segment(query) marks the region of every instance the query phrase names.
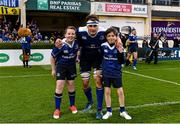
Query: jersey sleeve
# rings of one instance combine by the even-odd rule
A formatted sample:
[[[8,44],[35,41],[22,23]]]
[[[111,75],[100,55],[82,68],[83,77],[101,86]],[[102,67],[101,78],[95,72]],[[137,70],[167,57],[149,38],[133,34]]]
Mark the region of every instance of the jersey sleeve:
[[[82,47],[82,42],[81,33],[79,31],[79,27],[76,31],[76,36],[77,42],[79,47]]]
[[[132,41],[132,36],[129,36],[128,39],[130,41]]]
[[[104,52],[104,45],[101,45],[100,50],[100,59],[103,60]]]
[[[121,64],[123,64],[125,60],[122,52],[121,54],[117,49],[118,53],[117,54],[118,62]]]
[[[28,43],[30,43],[32,39],[31,38],[29,35],[26,40],[27,40]]]
[[[52,50],[51,55],[53,58],[57,58],[59,54],[60,55],[62,51],[62,48],[58,49],[60,48],[54,47]]]

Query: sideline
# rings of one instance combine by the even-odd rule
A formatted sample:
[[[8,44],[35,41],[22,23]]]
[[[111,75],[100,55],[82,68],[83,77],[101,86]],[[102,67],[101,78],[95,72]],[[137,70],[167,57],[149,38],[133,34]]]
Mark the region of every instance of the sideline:
[[[171,81],[158,78],[149,76],[148,75],[138,74],[140,73],[135,73],[127,71],[122,71],[125,73],[138,76],[147,78],[160,81],[163,82],[164,82],[176,85],[180,86],[180,83],[175,82]]]

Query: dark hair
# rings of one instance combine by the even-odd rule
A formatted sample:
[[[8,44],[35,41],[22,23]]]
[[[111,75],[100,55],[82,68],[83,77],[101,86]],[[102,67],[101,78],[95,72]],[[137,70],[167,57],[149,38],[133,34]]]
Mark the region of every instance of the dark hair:
[[[133,28],[132,27],[131,32],[132,32],[137,29]]]
[[[73,26],[68,26],[65,30],[64,34],[65,33],[66,34],[68,29],[71,29],[76,31],[76,28]]]
[[[86,18],[86,22],[90,20],[93,21],[99,21],[99,19],[96,15],[92,14],[88,15]]]
[[[114,36],[118,36],[118,33],[116,29],[112,27],[108,28],[105,32],[105,37],[110,33],[112,32],[116,35]]]

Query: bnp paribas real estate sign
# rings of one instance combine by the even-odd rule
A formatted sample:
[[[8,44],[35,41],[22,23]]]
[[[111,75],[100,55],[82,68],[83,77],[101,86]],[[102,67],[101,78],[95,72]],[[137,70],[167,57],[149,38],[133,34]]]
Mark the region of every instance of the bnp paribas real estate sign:
[[[84,12],[89,13],[90,11],[90,3],[89,1],[75,0],[37,0],[37,9],[40,10],[55,11],[71,12]]]

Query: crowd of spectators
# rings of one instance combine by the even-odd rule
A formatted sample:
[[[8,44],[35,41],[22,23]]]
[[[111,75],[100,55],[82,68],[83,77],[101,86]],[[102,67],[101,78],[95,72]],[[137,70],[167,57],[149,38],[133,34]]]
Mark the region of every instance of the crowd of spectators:
[[[19,19],[18,19],[14,24],[12,20],[4,19],[5,20],[1,20],[0,31],[0,42],[18,42],[19,36],[18,38],[18,33],[17,33],[20,26]],[[39,30],[39,27],[37,26],[37,22],[33,20],[27,22],[27,27],[31,29],[32,35],[33,40],[41,41],[43,38]]]
[[[4,42],[17,41],[18,37],[17,32],[18,27],[19,29],[19,24],[17,20],[14,24],[9,20],[1,20],[0,24],[1,22],[0,29],[0,42]]]
[[[11,19],[5,19],[5,18],[2,20],[0,20],[0,42],[18,42],[19,36],[18,38],[18,33],[17,33],[20,26],[20,22],[18,18],[17,21]],[[57,37],[61,37],[63,36],[63,32],[55,32],[51,33],[51,32],[44,34],[41,33],[38,25],[36,20],[27,20],[27,27],[30,28],[30,29],[32,33],[32,39],[34,43],[38,42],[53,43],[54,41]],[[180,37],[175,37],[173,41],[174,43],[173,47],[180,47]],[[162,45],[163,48],[168,47],[168,45],[167,40],[162,40],[160,41],[164,41]]]
[[[18,33],[17,33],[20,26],[19,19],[17,19],[17,21],[12,20],[8,19],[3,19],[5,20],[0,20],[0,42],[18,42],[19,40]],[[28,21],[26,26],[31,30],[32,34],[32,39],[34,43],[38,42],[53,43],[54,43],[54,39],[56,39],[58,37],[62,37],[63,35],[63,33],[61,32],[49,32],[45,34],[42,34],[39,29],[39,27],[37,23],[37,21],[33,20]]]

